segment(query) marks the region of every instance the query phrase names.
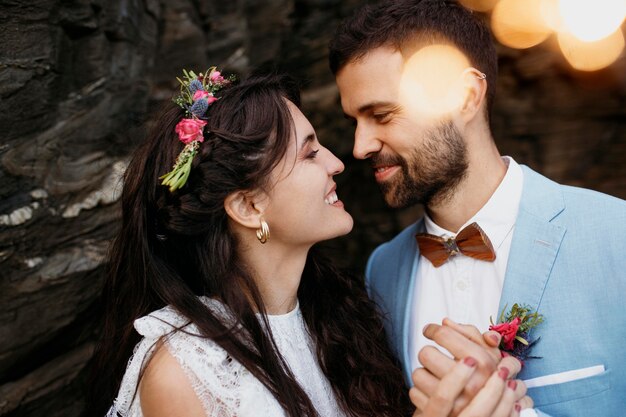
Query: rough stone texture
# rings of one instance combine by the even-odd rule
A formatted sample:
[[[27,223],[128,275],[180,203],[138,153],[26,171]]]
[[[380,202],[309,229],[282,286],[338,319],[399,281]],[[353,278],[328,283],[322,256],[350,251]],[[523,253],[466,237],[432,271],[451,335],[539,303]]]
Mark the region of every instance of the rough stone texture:
[[[89,355],[93,331],[95,300],[101,288],[102,266],[109,240],[116,227],[118,208],[114,203],[119,197],[121,175],[135,140],[127,134],[128,129],[144,118],[148,104],[149,78],[157,48],[159,7],[140,1],[35,0],[0,2],[0,130],[2,137],[0,152],[0,349],[0,415],[21,416],[54,415],[77,416],[82,408],[79,376]]]
[[[326,63],[327,44],[337,22],[361,1],[319,0],[237,0],[226,2],[191,0],[0,0],[0,283],[0,416],[79,416],[84,365],[92,349],[97,302],[107,245],[117,225],[120,181],[128,156],[140,138],[134,128],[175,92],[173,80],[181,68],[201,69],[215,63],[243,76],[256,66],[273,66],[290,71],[304,81],[304,107],[323,141],[347,163],[346,172],[337,178],[339,194],[355,219],[355,229],[349,236],[326,244],[340,264],[361,272],[369,251],[415,219],[419,207],[396,212],[385,208],[367,164],[354,162],[351,156],[352,127],[342,118],[337,93]],[[524,52],[502,48],[499,93],[493,120],[494,135],[502,151],[561,182],[588,187],[626,198],[626,59],[594,75],[573,72],[549,43]]]

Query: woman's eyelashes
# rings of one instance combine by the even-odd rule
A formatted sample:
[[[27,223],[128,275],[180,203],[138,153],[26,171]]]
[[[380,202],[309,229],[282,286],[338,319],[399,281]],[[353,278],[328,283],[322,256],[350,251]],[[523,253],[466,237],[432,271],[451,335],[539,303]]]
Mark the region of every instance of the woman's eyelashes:
[[[319,151],[319,149],[315,150],[313,150],[308,153],[306,157],[306,159],[315,159]]]

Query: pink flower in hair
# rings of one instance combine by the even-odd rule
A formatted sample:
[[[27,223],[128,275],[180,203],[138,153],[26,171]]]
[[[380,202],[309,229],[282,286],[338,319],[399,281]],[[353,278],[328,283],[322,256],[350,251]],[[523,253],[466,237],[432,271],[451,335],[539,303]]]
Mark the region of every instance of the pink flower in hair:
[[[206,91],[202,90],[197,90],[194,94],[192,99],[194,100],[192,101],[196,101],[202,98],[207,97],[207,99],[210,95],[210,93]]]
[[[185,144],[188,144],[194,141],[203,142],[204,140],[203,133],[203,129],[207,122],[197,119],[185,118],[180,121],[176,126],[175,130],[179,137],[179,140]]]
[[[210,76],[210,81],[213,83],[220,83],[224,81],[224,79],[221,75],[221,72],[219,71],[213,71]]]

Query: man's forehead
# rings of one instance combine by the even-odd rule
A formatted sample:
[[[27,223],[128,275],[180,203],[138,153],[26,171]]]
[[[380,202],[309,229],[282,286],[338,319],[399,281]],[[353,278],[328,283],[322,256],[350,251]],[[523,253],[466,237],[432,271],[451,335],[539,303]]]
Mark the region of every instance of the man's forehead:
[[[348,63],[338,72],[336,80],[341,97],[342,105],[345,111],[351,115],[366,106],[371,107],[376,104],[386,102],[393,102],[397,97],[397,91],[399,79],[402,70],[403,60],[401,53],[390,48],[377,48],[364,56]]]

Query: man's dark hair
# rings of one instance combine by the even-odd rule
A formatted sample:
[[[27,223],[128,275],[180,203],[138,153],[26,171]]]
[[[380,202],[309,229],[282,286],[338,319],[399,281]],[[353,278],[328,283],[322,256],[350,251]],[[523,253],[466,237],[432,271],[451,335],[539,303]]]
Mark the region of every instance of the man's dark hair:
[[[348,63],[359,59],[375,48],[390,46],[401,50],[412,49],[418,46],[440,43],[451,43],[466,55],[472,66],[486,74],[487,88],[487,116],[490,112],[495,98],[497,71],[497,56],[490,30],[473,13],[454,0],[384,0],[378,3],[365,5],[340,24],[330,44],[329,58],[331,71],[336,74]]]

